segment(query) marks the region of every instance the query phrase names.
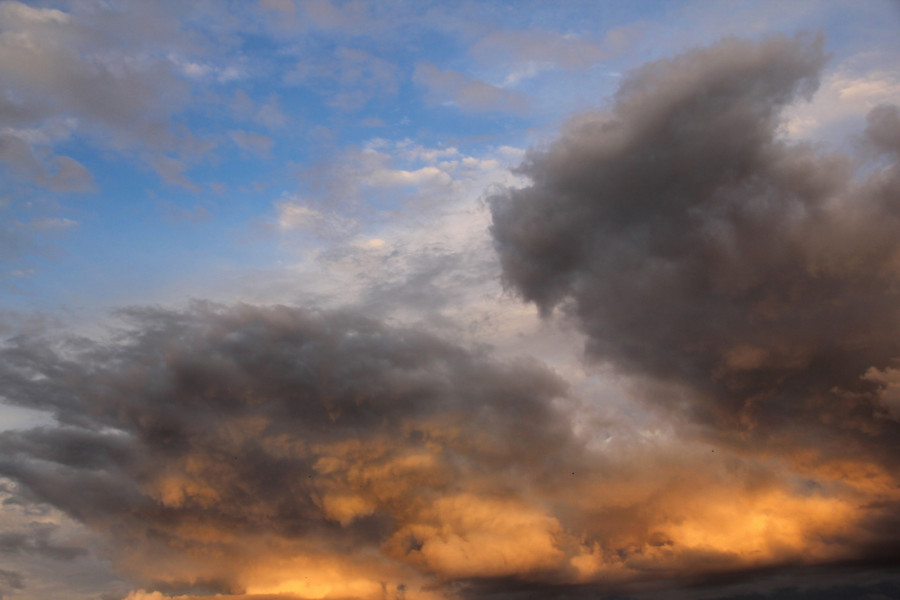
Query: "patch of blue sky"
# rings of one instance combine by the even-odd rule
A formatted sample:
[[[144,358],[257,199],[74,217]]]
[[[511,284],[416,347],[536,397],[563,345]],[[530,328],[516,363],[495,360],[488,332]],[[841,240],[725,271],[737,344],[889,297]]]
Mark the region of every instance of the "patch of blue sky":
[[[874,0],[849,7],[843,2],[577,2],[560,4],[535,1],[450,4],[263,2],[177,6],[164,3],[144,5],[142,14],[112,3],[88,15],[81,4],[49,3],[58,14],[12,2],[18,29],[62,47],[72,35],[71,56],[87,80],[106,67],[111,75],[94,84],[114,83],[123,68],[147,95],[136,99],[113,85],[106,99],[133,123],[84,105],[84,90],[71,88],[52,69],[6,86],[6,95],[53,94],[57,111],[12,125],[41,132],[46,141],[26,140],[51,175],[54,156],[75,160],[71,177],[90,175],[94,191],[66,192],[48,175],[21,173],[3,180],[6,222],[42,220],[44,230],[7,233],[7,245],[30,241],[5,259],[6,304],[48,306],[73,298],[152,297],[152,289],[171,288],[226,270],[261,269],[293,257],[300,239],[305,250],[375,235],[395,216],[455,203],[460,184],[470,185],[495,159],[510,167],[514,152],[551,139],[562,122],[573,113],[605,107],[626,72],[644,62],[730,35],[758,37],[776,32],[823,31],[834,69],[853,56],[870,55],[866,68],[881,75],[870,81],[853,80],[862,70],[822,86],[837,99],[794,127],[808,134],[852,113],[857,125],[867,103],[886,100],[898,79],[889,53],[898,46],[889,21],[897,6]],[[101,17],[120,26],[118,34],[102,33],[89,23]],[[848,91],[869,95],[850,108],[835,108]],[[69,179],[70,187],[86,187],[84,181]]]

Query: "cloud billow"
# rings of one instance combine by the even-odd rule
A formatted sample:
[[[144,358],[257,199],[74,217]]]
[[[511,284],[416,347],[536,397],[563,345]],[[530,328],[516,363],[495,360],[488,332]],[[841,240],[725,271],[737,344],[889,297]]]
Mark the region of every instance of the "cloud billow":
[[[128,311],[133,326],[113,342],[33,337],[8,340],[3,349],[2,382],[6,401],[55,411],[61,426],[0,433],[0,473],[20,483],[28,501],[52,504],[102,534],[120,570],[158,589],[269,593],[295,569],[319,570],[331,586],[355,573],[363,582],[344,591],[370,597],[378,581],[416,581],[418,572],[456,576],[525,573],[559,557],[550,535],[556,521],[514,498],[522,473],[530,486],[543,477],[562,477],[559,451],[575,447],[566,422],[550,401],[565,394],[565,385],[552,371],[533,361],[504,364],[416,331],[390,328],[352,312],[318,313],[294,308],[199,305],[186,312],[146,309]],[[510,523],[493,517],[488,525],[465,513],[504,510]],[[522,535],[539,547],[530,550],[517,543]]]
[[[588,337],[587,354],[630,373],[688,388],[690,417],[729,437],[740,430],[743,439],[764,440],[775,448],[814,446],[822,457],[846,456],[893,465],[900,424],[882,397],[887,385],[872,374],[887,373],[900,357],[900,290],[897,266],[900,255],[896,164],[859,177],[856,159],[783,140],[781,113],[788,105],[811,97],[826,59],[822,39],[801,35],[793,38],[778,36],[755,42],[730,39],[637,69],[625,79],[609,111],[574,118],[550,147],[530,152],[520,169],[533,183],[520,189],[507,189],[491,197],[492,232],[507,284],[546,314],[560,306],[575,316]],[[878,122],[896,126],[896,107],[879,107],[870,114],[870,136],[877,151],[889,153],[893,139],[890,127],[874,128]],[[659,402],[678,395],[655,388]]]

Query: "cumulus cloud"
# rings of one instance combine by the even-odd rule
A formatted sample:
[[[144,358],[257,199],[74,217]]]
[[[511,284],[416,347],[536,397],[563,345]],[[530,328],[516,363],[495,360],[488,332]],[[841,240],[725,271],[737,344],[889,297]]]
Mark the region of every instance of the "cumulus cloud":
[[[836,474],[810,481],[729,452],[710,453],[706,445],[638,439],[619,428],[619,442],[594,446],[596,430],[580,436],[573,429],[567,387],[558,375],[534,360],[497,361],[483,350],[462,348],[416,330],[391,328],[354,312],[313,312],[295,308],[199,305],[184,311],[138,308],[127,311],[130,326],[100,341],[45,333],[12,336],[3,346],[0,372],[4,401],[54,412],[58,425],[0,433],[0,473],[18,482],[21,501],[56,507],[99,534],[116,569],[147,597],[228,595],[260,599],[271,593],[300,598],[445,598],[457,592],[478,597],[483,584],[536,585],[596,593],[659,580],[683,582],[721,572],[865,558],[891,539],[874,525],[883,522],[884,504],[860,510],[862,503],[880,497]],[[53,528],[42,527],[0,538],[0,552],[41,552],[53,560],[76,558],[81,551],[53,541]]]
[[[587,355],[647,380],[646,397],[704,427],[706,435],[748,451],[791,456],[806,469],[841,468],[859,478],[895,472],[900,425],[885,403],[885,383],[866,374],[891,367],[900,355],[898,275],[900,253],[896,162],[865,177],[857,172],[857,159],[780,139],[783,110],[814,93],[825,61],[821,38],[772,37],[758,42],[731,40],[641,67],[626,77],[610,110],[571,120],[556,143],[528,154],[520,169],[533,183],[497,194],[491,200],[494,238],[507,284],[546,313],[559,306],[574,317],[588,337]],[[869,113],[871,145],[887,153],[896,149],[896,107],[882,106]]]
[[[539,541],[534,558],[519,562],[535,566],[556,552],[544,522],[529,518],[543,511],[510,499],[499,481],[515,487],[515,472],[522,469],[552,476],[561,457],[545,451],[570,445],[565,424],[549,401],[565,393],[561,380],[537,363],[499,364],[416,331],[394,331],[354,314],[317,314],[283,307],[269,309],[200,307],[186,314],[145,309],[131,311],[138,327],[117,342],[104,344],[70,341],[56,351],[37,342],[7,348],[3,381],[6,400],[55,411],[62,427],[3,433],[2,471],[24,484],[34,500],[51,504],[110,536],[120,567],[145,582],[240,591],[283,576],[275,557],[311,557],[339,573],[394,571],[397,578],[412,564],[424,573],[482,573],[511,570],[504,557],[522,554],[507,536],[510,527]],[[512,521],[490,525],[470,513],[502,505]],[[464,546],[475,534],[496,558],[486,565]],[[434,502],[449,495],[458,511],[436,511]],[[477,480],[481,489],[453,492],[459,484],[470,488]]]

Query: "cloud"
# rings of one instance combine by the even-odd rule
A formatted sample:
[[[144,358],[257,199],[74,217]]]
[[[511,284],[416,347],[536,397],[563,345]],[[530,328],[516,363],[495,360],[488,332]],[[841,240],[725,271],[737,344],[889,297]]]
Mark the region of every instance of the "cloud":
[[[489,63],[502,65],[509,70],[504,85],[512,85],[548,69],[583,69],[619,53],[628,42],[630,36],[626,29],[619,28],[609,31],[601,41],[588,37],[543,30],[496,30],[479,40],[469,51],[481,63]]]
[[[462,154],[455,148],[429,148],[414,144],[408,140],[392,141],[376,138],[365,143],[361,149],[349,148],[340,155],[326,160],[301,172],[300,176],[311,189],[308,198],[319,205],[318,210],[324,213],[338,213],[358,220],[359,213],[376,209],[385,212],[401,207],[414,208],[420,215],[436,205],[448,206],[477,182],[476,195],[490,182],[489,176],[504,177],[505,171],[494,158],[481,159]]]
[[[42,160],[36,154],[32,145],[17,132],[0,132],[0,160],[15,174],[53,191],[66,192],[86,192],[94,189],[93,177],[81,163],[67,156],[58,155]]]
[[[300,4],[305,15],[316,28],[327,30],[345,31],[352,33],[362,33],[369,32],[376,23],[369,6],[363,2],[355,1],[340,3],[336,3],[329,0],[301,0]]]
[[[347,234],[358,225],[352,220],[341,216],[335,213],[324,213],[299,202],[297,198],[288,196],[276,204],[277,220],[278,229],[283,232],[301,229],[323,236],[334,234]]]
[[[896,107],[883,106],[870,113],[864,164],[779,139],[790,103],[812,92],[824,58],[815,41],[782,38],[758,43],[732,41],[642,69],[629,77],[612,112],[574,119],[556,145],[528,153],[519,184],[503,165],[522,156],[517,148],[486,149],[462,130],[453,147],[373,140],[320,165],[302,172],[309,187],[265,207],[280,242],[325,232],[338,234],[289,267],[290,299],[320,295],[352,308],[329,312],[292,307],[197,304],[181,310],[137,307],[124,311],[125,326],[85,339],[48,326],[23,333],[4,329],[0,346],[0,401],[56,415],[35,426],[0,433],[0,472],[18,482],[15,495],[0,499],[0,520],[13,511],[42,515],[0,526],[1,591],[26,580],[34,597],[81,597],[34,587],[108,559],[122,578],[104,596],[138,598],[362,598],[407,600],[648,594],[798,568],[893,564],[897,551],[896,407],[895,297],[882,292],[896,274]],[[66,167],[41,149],[100,116],[43,119],[43,105],[0,94],[0,115],[46,173]],[[469,110],[525,110],[522,95],[423,63],[416,74],[433,99]],[[353,92],[328,101],[345,110],[396,91],[396,71],[372,55],[342,47],[333,54],[336,87]],[[279,104],[297,104],[254,87],[254,98],[235,90],[232,109],[248,123],[228,126],[222,139],[265,154],[272,141],[249,131],[249,121],[279,131],[292,121]],[[633,377],[587,377],[567,352],[583,338],[533,319],[534,308],[501,295],[497,260],[502,260],[508,283],[546,310],[569,310],[589,340],[589,353]],[[265,2],[270,17],[337,31],[367,31],[372,10],[365,4]],[[540,52],[565,68],[583,68],[599,41],[538,35],[500,40],[514,48],[522,76]],[[168,110],[159,112],[160,139],[140,136],[148,163],[172,183],[193,187]],[[213,57],[160,56],[126,52],[125,75],[150,63],[193,87],[219,73]],[[502,360],[483,346],[465,347],[447,339],[496,343],[509,354],[537,347],[556,357],[559,373],[533,359]],[[294,59],[254,37],[261,22],[240,33],[267,57],[259,77]],[[29,8],[29,31],[85,20],[74,8],[54,26],[56,13]],[[483,189],[499,181],[521,187],[490,191],[498,255],[492,252]],[[73,221],[51,216],[20,221],[36,232],[64,231]],[[597,390],[623,382],[614,394],[654,400],[654,414]],[[72,521],[101,540],[95,547],[63,534]],[[334,142],[353,138],[352,117],[333,122]],[[97,31],[130,37],[101,19]],[[252,296],[272,301],[264,285]],[[331,80],[321,71],[303,81]]]
[[[900,356],[898,272],[900,257],[896,163],[867,177],[857,176],[855,158],[818,152],[810,145],[779,138],[784,108],[813,94],[825,61],[821,38],[778,36],[754,42],[733,39],[639,68],[625,79],[609,112],[586,115],[569,122],[560,139],[544,150],[531,151],[520,168],[532,185],[503,191],[492,198],[493,234],[507,284],[546,314],[561,305],[588,336],[587,355],[650,382],[644,393],[658,405],[701,426],[706,436],[749,452],[790,457],[803,472],[840,469],[860,482],[876,471],[886,477],[897,468],[896,441],[900,428],[884,398],[886,384],[864,375],[891,367]],[[881,107],[870,113],[870,135],[878,148],[893,149],[896,107]]]
[[[53,245],[46,242],[51,239],[59,237],[72,228],[77,227],[78,223],[68,218],[60,217],[15,215],[25,217],[20,220],[10,215],[0,226],[0,263],[14,264],[22,262],[30,255],[46,255],[52,252]],[[21,275],[28,273],[28,269],[18,269],[12,273]]]
[[[291,120],[290,117],[283,112],[278,101],[277,97],[270,97],[266,103],[262,104],[254,117],[254,121],[272,130],[277,130],[289,124]]]
[[[311,87],[318,93],[328,96],[327,105],[346,111],[360,110],[373,97],[397,95],[399,74],[396,65],[362,50],[344,47],[339,47],[334,52],[333,58],[302,61],[290,72],[284,78],[287,83],[305,84]]]
[[[708,446],[634,433],[612,422],[618,442],[593,447],[597,429],[579,435],[572,429],[570,392],[559,376],[533,359],[498,361],[482,350],[459,347],[420,331],[389,327],[353,311],[319,312],[295,308],[199,305],[183,311],[136,307],[125,312],[130,326],[95,340],[38,332],[10,337],[3,346],[0,376],[5,402],[53,412],[59,424],[0,433],[0,473],[18,482],[23,502],[56,507],[98,534],[117,571],[148,594],[261,598],[270,593],[307,598],[444,598],[461,589],[470,598],[489,582],[611,592],[663,580],[673,585],[742,570],[846,560],[871,560],[892,538],[877,525],[896,512],[873,500],[890,497],[890,477],[876,494],[837,472],[811,480],[727,450],[711,453]],[[45,553],[51,560],[75,558],[80,551],[53,541],[54,529],[39,526],[26,538],[12,531],[0,540],[0,551]]]
[[[241,77],[242,68],[229,62],[229,45],[221,43],[221,32],[234,30],[214,7],[129,3],[118,5],[66,3],[63,9],[37,7],[14,0],[0,2],[0,122],[0,161],[21,177],[55,191],[87,191],[94,187],[89,171],[73,157],[53,156],[52,147],[70,136],[90,147],[113,150],[150,165],[171,160],[185,161],[208,157],[209,143],[200,141],[180,118],[197,95],[191,92]],[[287,122],[276,106],[265,105],[256,117],[267,127],[278,127]],[[217,31],[217,52],[209,52],[212,42],[203,31],[184,25],[194,19],[204,22]],[[174,180],[166,169],[159,169],[159,175],[168,181]],[[59,136],[60,124],[65,124],[65,136]]]
[[[57,544],[52,541],[51,537],[57,528],[55,525],[35,522],[26,531],[8,532],[0,533],[0,554],[36,554],[45,556],[55,560],[72,560],[87,553],[86,549],[82,547]]]
[[[521,93],[499,87],[452,70],[442,70],[432,64],[423,62],[417,65],[414,74],[414,80],[426,88],[429,101],[436,104],[446,103],[455,105],[466,111],[492,111],[522,113],[530,107],[527,98]]]
[[[24,579],[20,573],[13,571],[2,569],[0,569],[0,599],[4,598],[6,594],[14,593],[17,590],[25,589]]]
[[[558,554],[540,519],[530,524],[539,509],[514,502],[488,481],[515,482],[514,472],[552,470],[557,459],[542,450],[572,445],[563,419],[550,408],[549,400],[564,393],[562,381],[536,362],[501,364],[416,331],[389,329],[355,314],[320,314],[282,307],[266,308],[201,306],[185,313],[145,309],[130,311],[136,327],[118,342],[101,344],[72,340],[57,352],[35,340],[5,349],[4,392],[7,401],[54,411],[63,426],[2,433],[2,471],[21,482],[34,500],[50,503],[105,535],[114,548],[117,566],[140,581],[186,587],[197,581],[215,582],[223,590],[266,588],[261,582],[276,575],[278,556],[308,557],[338,574],[390,573],[421,581],[429,573],[509,570],[507,558],[488,563],[465,548],[469,535],[480,535],[489,554],[516,552],[508,528],[544,540],[535,555]],[[471,491],[454,500],[459,511],[435,512],[434,501],[460,483],[481,478],[480,470],[490,465],[493,472],[480,492]],[[465,508],[484,510],[502,505],[512,521],[489,526]],[[537,557],[520,564],[542,564]],[[404,541],[416,535],[414,547]]]
[[[866,137],[878,151],[890,154],[900,155],[900,109],[895,105],[880,105],[871,110],[867,116],[868,125],[866,131]]]
[[[262,157],[269,156],[273,144],[273,140],[267,136],[252,132],[241,130],[232,130],[227,133],[234,143],[244,150],[255,154]]]
[[[186,88],[165,60],[148,52],[142,46],[149,34],[136,31],[140,22],[145,31],[163,35],[174,43],[176,36],[165,16],[152,9],[144,9],[124,17],[105,11],[100,11],[88,17],[85,13],[36,8],[14,1],[5,1],[0,7],[5,27],[0,39],[0,71],[3,75],[8,98],[19,98],[22,104],[34,106],[29,120],[60,114],[77,114],[107,128],[121,136],[138,136],[161,143],[167,135],[167,116],[177,104]],[[107,26],[123,35],[117,38],[116,51],[107,46],[109,34],[97,28]]]
[[[863,74],[857,60],[847,59],[838,69],[823,78],[822,84],[811,102],[788,107],[784,110],[786,133],[794,139],[801,140],[809,136],[845,138],[851,130],[857,130],[867,114],[877,106],[895,101],[900,95],[900,73],[887,69],[869,68]]]

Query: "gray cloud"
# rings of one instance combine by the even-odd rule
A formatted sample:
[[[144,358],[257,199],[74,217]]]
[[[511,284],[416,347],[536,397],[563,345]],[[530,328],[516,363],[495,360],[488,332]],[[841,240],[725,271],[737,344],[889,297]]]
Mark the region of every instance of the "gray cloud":
[[[144,159],[153,166],[174,156],[181,160],[202,158],[211,147],[173,120],[191,103],[191,90],[213,81],[210,74],[219,71],[222,82],[235,67],[214,65],[227,61],[227,35],[219,38],[220,58],[212,58],[203,33],[185,24],[197,19],[214,28],[223,26],[221,12],[211,6],[197,4],[189,7],[166,3],[121,2],[113,6],[78,3],[61,3],[61,10],[9,0],[0,3],[0,125],[4,129],[0,143],[0,159],[12,173],[55,191],[85,191],[93,188],[91,176],[85,167],[71,157],[51,155],[54,144],[72,137]],[[163,168],[159,173],[165,178],[170,176]]]
[[[12,133],[0,133],[0,159],[12,173],[54,191],[71,192],[85,192],[94,189],[93,177],[84,166],[72,158],[65,156],[54,156],[45,161],[39,160],[28,141]]]
[[[19,572],[2,569],[0,569],[0,599],[4,598],[6,595],[25,588],[24,579]]]
[[[0,70],[4,75],[4,89],[10,98],[18,99],[2,114],[32,122],[57,114],[76,114],[108,128],[119,135],[142,137],[163,144],[169,135],[167,122],[170,111],[184,99],[185,85],[176,74],[174,68],[153,46],[164,40],[176,48],[183,43],[174,20],[161,9],[133,4],[129,7],[133,12],[107,10],[67,12],[48,8],[35,8],[12,0],[0,6],[5,28],[0,38]]]
[[[492,197],[493,234],[507,284],[546,313],[560,306],[575,317],[589,337],[587,353],[624,371],[667,383],[646,388],[659,405],[685,412],[721,441],[790,456],[803,447],[806,462],[873,461],[885,468],[895,468],[900,427],[882,398],[886,385],[865,374],[888,369],[900,356],[900,295],[897,272],[900,248],[896,165],[857,178],[855,159],[780,139],[780,110],[813,94],[825,61],[822,39],[771,37],[759,42],[728,40],[635,70],[624,81],[609,112],[581,116],[568,124],[560,139],[545,149],[532,151],[520,169],[533,183]],[[876,147],[886,151],[896,148],[896,107],[879,107],[870,114],[869,136]]]
[[[882,105],[873,109],[867,117],[868,125],[866,131],[866,137],[880,152],[900,154],[900,109],[894,105]]]
[[[87,548],[55,543],[52,539],[53,534],[57,527],[52,524],[34,522],[25,531],[9,531],[0,533],[0,554],[35,554],[57,560],[71,560],[77,557],[87,554]]]
[[[563,383],[547,369],[533,362],[501,364],[416,331],[392,330],[352,313],[317,314],[295,309],[201,306],[184,313],[147,309],[129,311],[135,328],[107,345],[78,339],[54,345],[47,340],[16,338],[4,350],[2,385],[6,401],[54,410],[63,426],[2,433],[0,471],[24,485],[28,501],[50,503],[107,536],[120,567],[140,580],[188,591],[195,581],[221,581],[217,589],[238,591],[247,586],[238,563],[263,550],[259,543],[287,545],[297,554],[311,542],[320,556],[338,555],[350,544],[352,560],[362,561],[366,553],[383,546],[386,555],[426,571],[459,570],[430,526],[432,501],[490,473],[484,493],[513,510],[517,504],[506,499],[523,470],[551,479],[562,476],[561,455],[548,449],[576,448],[565,422],[549,401],[565,393]],[[67,551],[16,536],[0,538],[0,551]],[[455,511],[475,498],[459,495]]]
[[[461,348],[419,331],[388,327],[357,312],[316,312],[293,308],[198,304],[184,311],[137,307],[124,312],[128,326],[97,341],[35,329],[9,333],[0,351],[2,401],[53,412],[59,424],[0,433],[0,474],[16,481],[16,506],[55,507],[93,531],[101,542],[96,553],[111,559],[118,573],[136,586],[169,594],[228,594],[257,599],[285,591],[304,597],[326,588],[330,597],[428,596],[430,589],[472,597],[546,591],[547,595],[595,595],[663,581],[670,587],[771,566],[856,560],[868,565],[896,546],[887,528],[898,511],[880,495],[855,486],[852,478],[824,475],[815,480],[731,453],[672,442],[663,446],[634,440],[613,421],[597,425],[623,441],[595,448],[597,431],[575,434],[565,382],[535,360],[499,362],[483,351]],[[31,560],[76,558],[81,551],[55,538],[55,530],[18,528],[0,536],[0,552]],[[766,535],[747,535],[761,526]]]

